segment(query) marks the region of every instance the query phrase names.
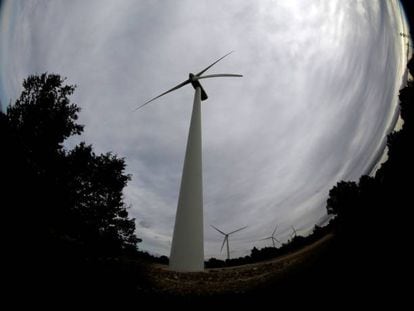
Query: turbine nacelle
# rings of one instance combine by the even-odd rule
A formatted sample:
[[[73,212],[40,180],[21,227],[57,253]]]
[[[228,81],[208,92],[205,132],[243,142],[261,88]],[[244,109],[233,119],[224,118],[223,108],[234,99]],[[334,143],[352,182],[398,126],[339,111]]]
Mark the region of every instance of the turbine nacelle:
[[[189,80],[192,82],[196,82],[194,81],[198,80],[198,77],[192,73],[189,73]]]
[[[201,100],[203,101],[207,99],[208,97],[208,96],[201,84],[200,85],[199,78],[200,78],[199,76],[192,73],[189,73],[189,78],[188,80],[196,91],[197,88],[200,88],[201,92]]]

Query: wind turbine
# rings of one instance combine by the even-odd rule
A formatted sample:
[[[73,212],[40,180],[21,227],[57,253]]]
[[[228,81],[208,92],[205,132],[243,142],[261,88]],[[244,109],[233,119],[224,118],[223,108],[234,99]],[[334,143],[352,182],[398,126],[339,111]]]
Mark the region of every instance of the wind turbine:
[[[258,241],[262,241],[266,240],[271,239],[272,243],[273,243],[273,247],[276,248],[276,246],[275,241],[279,243],[280,244],[282,243],[277,239],[275,238],[275,234],[278,226],[276,224],[276,226],[271,236],[258,240]]]
[[[223,248],[225,243],[227,244],[227,260],[231,259],[230,258],[229,240],[229,236],[234,233],[242,230],[246,228],[247,228],[247,226],[243,227],[229,233],[226,233],[211,225],[212,229],[213,228],[223,235],[224,235],[224,239],[220,250],[221,252]]]
[[[236,74],[218,74],[202,75],[209,69],[225,57],[232,53],[232,51],[217,60],[196,74],[189,73],[189,78],[176,86],[144,103],[135,109],[136,111],[159,98],[188,84],[191,84],[195,90],[192,113],[187,143],[181,182],[175,222],[170,255],[169,266],[171,270],[187,272],[192,271],[202,271],[204,267],[203,215],[202,171],[202,153],[201,130],[201,101],[207,100],[208,96],[198,80],[209,78],[224,77],[242,77],[242,75]]]
[[[297,233],[296,229],[292,226],[291,227],[293,232],[292,232],[290,236],[291,240],[295,239],[297,235]]]

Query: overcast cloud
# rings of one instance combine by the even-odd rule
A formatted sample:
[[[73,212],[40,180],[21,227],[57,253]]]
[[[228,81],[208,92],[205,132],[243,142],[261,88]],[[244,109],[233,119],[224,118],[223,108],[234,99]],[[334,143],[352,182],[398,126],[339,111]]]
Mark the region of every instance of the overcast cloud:
[[[55,0],[51,1],[4,1],[1,12],[0,57],[0,94],[3,105],[18,97],[23,79],[33,73],[52,72],[60,74],[79,87],[72,98],[81,108],[80,123],[86,125],[83,136],[68,142],[68,148],[81,140],[93,144],[97,152],[113,151],[127,160],[127,172],[134,176],[125,191],[125,200],[131,205],[130,214],[136,218],[137,235],[143,239],[140,247],[153,253],[169,255],[173,227],[193,97],[193,87],[185,87],[134,113],[132,109],[187,78],[189,72],[196,72],[231,50],[237,51],[212,68],[208,73],[241,73],[245,77],[236,79],[207,79],[202,82],[210,98],[203,103],[203,142],[205,245],[206,257],[225,257],[220,252],[221,236],[209,227],[211,223],[226,232],[248,225],[247,229],[230,237],[232,256],[246,255],[253,246],[262,247],[268,242],[254,242],[271,234],[275,225],[279,225],[279,240],[287,241],[292,225],[304,234],[326,216],[325,204],[330,188],[341,180],[356,180],[363,174],[369,172],[382,152],[387,131],[392,128],[398,114],[397,96],[406,62],[405,46],[399,33],[405,29],[398,1],[324,0],[256,1],[190,0],[164,1]]]

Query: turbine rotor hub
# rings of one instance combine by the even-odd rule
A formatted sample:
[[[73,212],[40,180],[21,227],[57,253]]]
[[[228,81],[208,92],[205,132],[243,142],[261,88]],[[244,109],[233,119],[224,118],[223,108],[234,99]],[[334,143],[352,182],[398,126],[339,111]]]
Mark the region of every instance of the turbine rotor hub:
[[[198,80],[198,77],[192,73],[189,73],[189,78],[191,82],[194,82]]]

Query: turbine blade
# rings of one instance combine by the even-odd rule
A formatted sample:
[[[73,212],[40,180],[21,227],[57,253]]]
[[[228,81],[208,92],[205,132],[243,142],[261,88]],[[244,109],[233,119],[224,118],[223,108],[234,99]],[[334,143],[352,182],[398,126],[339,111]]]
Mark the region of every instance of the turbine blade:
[[[189,83],[190,83],[190,80],[188,78],[187,80],[181,83],[165,92],[151,99],[133,110],[134,111],[135,111],[143,107],[153,101],[171,92],[180,88]]]
[[[214,226],[212,225],[210,225],[210,226],[219,232],[224,235],[226,235],[226,233],[225,233]]]
[[[258,241],[262,241],[267,240],[272,238],[270,237],[266,237],[268,238],[265,238],[257,240]]]
[[[272,238],[273,237],[277,229],[278,225],[277,224],[272,234]]]
[[[200,76],[209,69],[213,66],[218,62],[230,54],[234,52],[235,51],[232,51],[228,53],[214,62],[210,65],[195,75],[198,77]]]
[[[243,227],[234,231],[233,231],[227,234],[229,235],[242,230],[248,227],[246,226],[244,227]]]
[[[213,78],[218,77],[243,77],[243,75],[237,74],[210,74],[212,75],[207,75],[196,78],[198,79]]]
[[[221,252],[223,248],[228,237],[227,235],[223,240],[223,241],[220,251]]]

